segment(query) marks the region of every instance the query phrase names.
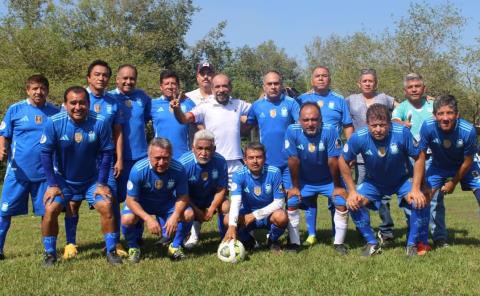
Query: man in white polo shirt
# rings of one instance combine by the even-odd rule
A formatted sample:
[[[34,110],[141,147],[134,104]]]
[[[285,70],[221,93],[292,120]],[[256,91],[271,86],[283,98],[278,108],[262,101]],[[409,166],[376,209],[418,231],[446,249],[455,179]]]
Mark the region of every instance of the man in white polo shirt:
[[[248,114],[251,104],[242,100],[233,98],[230,96],[232,88],[231,82],[228,76],[224,74],[216,74],[212,80],[212,89],[215,100],[208,100],[204,103],[196,106],[189,112],[185,113],[181,110],[178,99],[171,101],[171,106],[178,121],[182,123],[195,123],[205,125],[205,128],[213,132],[215,136],[216,150],[221,155],[227,160],[229,180],[229,185],[231,182],[231,177],[234,171],[242,167],[242,161],[243,156],[240,141],[240,127]]]
[[[198,88],[185,94],[189,98],[197,105],[198,105],[210,99],[213,99],[212,86],[212,79],[215,73],[213,65],[208,62],[204,62],[197,65],[196,80],[197,80]]]

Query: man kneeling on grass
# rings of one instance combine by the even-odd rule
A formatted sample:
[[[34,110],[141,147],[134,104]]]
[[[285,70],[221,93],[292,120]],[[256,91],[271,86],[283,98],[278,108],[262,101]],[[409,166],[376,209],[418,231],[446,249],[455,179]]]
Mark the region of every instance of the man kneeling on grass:
[[[367,127],[361,128],[355,132],[344,147],[342,157],[338,160],[341,172],[348,189],[347,205],[355,225],[367,242],[362,256],[368,257],[380,253],[381,249],[370,224],[370,219],[367,207],[374,210],[378,210],[383,196],[397,194],[400,207],[406,207],[411,210],[411,216],[407,218],[409,231],[407,237],[407,245],[406,250],[407,256],[424,255],[429,250],[428,239],[429,201],[419,189],[421,184],[412,184],[410,178],[412,174],[412,165],[409,158],[415,158],[414,175],[419,177],[417,181],[421,183],[423,179],[423,167],[418,160],[419,148],[414,146],[413,136],[407,128],[391,121],[389,110],[385,105],[373,104],[367,110]],[[365,161],[366,175],[365,180],[356,187],[352,178],[350,166],[354,161],[359,153]]]

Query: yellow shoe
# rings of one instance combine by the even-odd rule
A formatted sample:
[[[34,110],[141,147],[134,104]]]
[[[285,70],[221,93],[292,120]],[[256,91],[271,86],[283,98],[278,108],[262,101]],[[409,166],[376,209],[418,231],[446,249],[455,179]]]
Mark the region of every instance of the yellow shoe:
[[[305,241],[304,241],[303,245],[307,247],[311,247],[315,245],[317,243],[317,239],[316,236],[312,235],[309,235]]]
[[[73,244],[67,244],[65,247],[63,257],[64,260],[67,260],[72,259],[76,257],[78,253],[77,248],[77,246]]]
[[[117,243],[116,245],[116,249],[117,255],[123,258],[125,258],[129,257],[129,256],[128,252],[124,249],[121,243]]]
[[[168,254],[171,260],[173,261],[177,261],[182,260],[186,258],[186,256],[183,251],[182,247],[174,248],[171,243],[168,248]]]

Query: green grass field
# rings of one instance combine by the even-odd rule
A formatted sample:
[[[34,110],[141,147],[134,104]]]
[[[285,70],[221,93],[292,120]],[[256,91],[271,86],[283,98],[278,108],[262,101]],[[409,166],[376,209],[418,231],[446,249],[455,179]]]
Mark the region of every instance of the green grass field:
[[[143,254],[145,258],[137,265],[125,263],[119,267],[112,267],[108,265],[102,252],[102,237],[99,230],[99,220],[95,211],[90,211],[83,205],[78,233],[79,255],[74,261],[60,262],[56,267],[47,269],[41,266],[42,248],[38,218],[31,216],[13,218],[5,249],[7,260],[0,262],[0,295],[155,295],[196,295],[200,294],[217,295],[225,294],[238,295],[264,294],[279,295],[323,295],[435,295],[439,294],[470,295],[479,295],[478,276],[480,269],[480,222],[476,202],[471,192],[461,193],[447,196],[447,222],[451,247],[434,251],[424,257],[406,258],[404,254],[405,224],[402,214],[394,204],[393,213],[396,224],[396,244],[379,256],[368,259],[359,258],[359,254],[363,243],[350,221],[347,243],[350,247],[350,255],[343,257],[337,256],[331,247],[328,217],[325,199],[320,200],[318,235],[321,241],[319,245],[296,254],[285,253],[273,254],[264,249],[256,251],[248,256],[248,260],[235,265],[221,262],[216,256],[216,249],[219,243],[213,222],[203,226],[203,238],[201,246],[189,253],[186,261],[172,262],[166,258],[165,251],[156,248],[154,238],[147,235]],[[62,227],[58,246],[63,252],[64,234]],[[378,225],[378,217],[373,215],[373,225]]]

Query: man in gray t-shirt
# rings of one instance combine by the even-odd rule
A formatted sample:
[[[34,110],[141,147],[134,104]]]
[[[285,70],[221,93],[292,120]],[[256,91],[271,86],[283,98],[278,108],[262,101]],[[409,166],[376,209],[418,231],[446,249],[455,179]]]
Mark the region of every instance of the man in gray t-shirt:
[[[366,113],[369,106],[375,103],[386,105],[391,112],[397,104],[394,98],[383,93],[376,93],[377,81],[376,71],[373,69],[362,69],[357,84],[361,91],[361,93],[350,95],[345,99],[349,109],[355,131],[363,127],[367,126],[366,117]],[[385,196],[379,209],[379,214],[382,222],[379,226],[379,230],[378,237],[381,243],[385,245],[393,241],[393,228],[394,224],[390,212],[390,196]],[[365,168],[363,158],[358,154],[356,162],[356,180],[357,184],[361,184],[365,178]]]

